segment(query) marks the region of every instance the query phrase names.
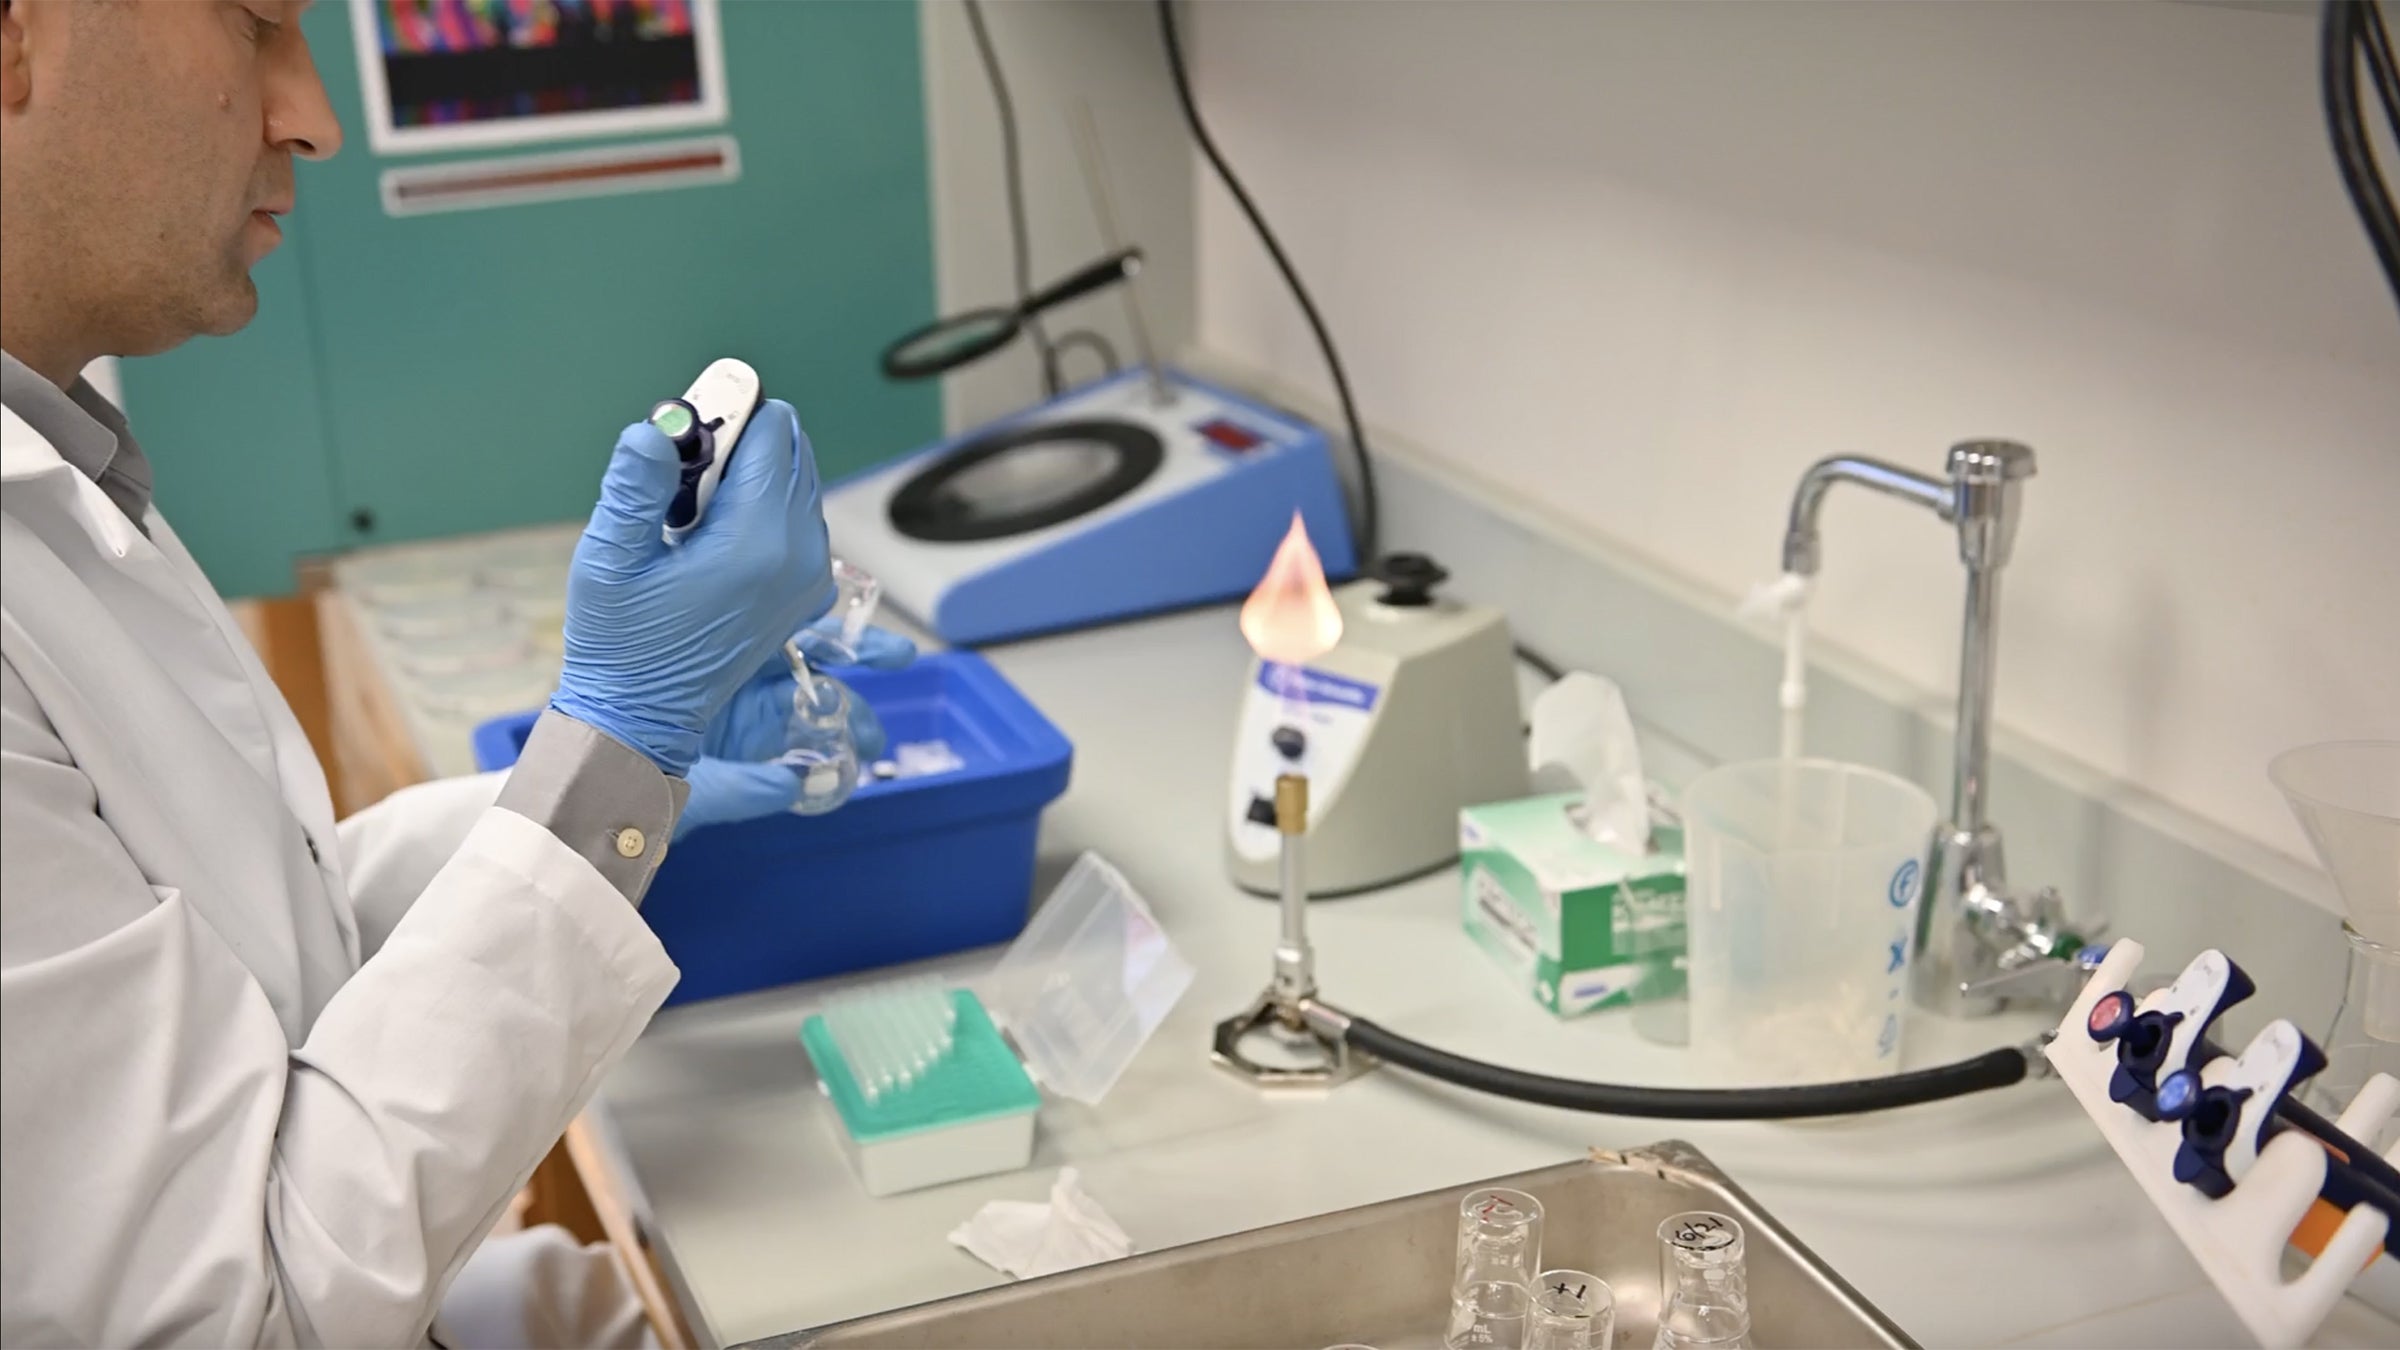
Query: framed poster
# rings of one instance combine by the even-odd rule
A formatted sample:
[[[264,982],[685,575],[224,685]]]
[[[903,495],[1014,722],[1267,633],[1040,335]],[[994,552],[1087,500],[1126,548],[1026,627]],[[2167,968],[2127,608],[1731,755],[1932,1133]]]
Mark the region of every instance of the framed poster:
[[[720,124],[728,112],[718,0],[351,0],[351,17],[371,147],[378,154],[392,155],[511,145],[588,136],[633,134]]]

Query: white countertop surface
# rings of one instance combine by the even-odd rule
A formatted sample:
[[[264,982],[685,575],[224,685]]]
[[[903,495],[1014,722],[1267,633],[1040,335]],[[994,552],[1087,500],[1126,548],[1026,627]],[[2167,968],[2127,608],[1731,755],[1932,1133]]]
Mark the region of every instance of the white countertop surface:
[[[1628,1147],[1671,1136],[1692,1141],[1861,1292],[1925,1345],[2249,1345],[2246,1335],[2063,1089],[2049,1081],[1873,1117],[1815,1124],[1700,1124],[1588,1116],[1474,1096],[1385,1067],[1325,1095],[1273,1099],[1209,1065],[1209,1027],[1255,998],[1268,976],[1276,910],[1228,883],[1220,859],[1224,781],[1247,656],[1228,608],[1001,648],[990,657],[1075,743],[1074,782],[1043,821],[1043,888],[1083,849],[1101,850],[1145,896],[1199,976],[1178,1008],[1102,1106],[1046,1105],[1032,1169],[878,1200],[865,1195],[839,1155],[796,1028],[837,981],[666,1010],[610,1079],[601,1096],[613,1145],[701,1336],[727,1344],[983,1288],[1003,1279],[945,1241],[945,1234],[989,1199],[1043,1199],[1058,1166],[1067,1164],[1145,1251],[1572,1159],[1588,1146]],[[1638,1039],[1621,1010],[1560,1023],[1533,1003],[1461,931],[1454,872],[1311,908],[1311,930],[1327,1000],[1442,1047],[1548,1073],[1665,1084],[1679,1082],[1681,1054]],[[1932,1064],[2031,1036],[2039,1022],[2015,1016],[1970,1024],[1918,1018],[1905,1037],[1910,1065]],[[2353,1301],[2336,1310],[2319,1344],[2400,1346],[2400,1325]],[[990,949],[926,964],[970,981],[997,957]],[[795,924],[811,905],[874,902],[868,896],[795,898]]]

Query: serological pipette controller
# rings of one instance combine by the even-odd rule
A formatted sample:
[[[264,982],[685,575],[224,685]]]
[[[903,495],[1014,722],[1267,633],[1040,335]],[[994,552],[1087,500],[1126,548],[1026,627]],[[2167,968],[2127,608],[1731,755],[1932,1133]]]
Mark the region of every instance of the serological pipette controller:
[[[655,405],[647,420],[674,444],[680,465],[680,486],[666,516],[664,535],[670,543],[680,542],[700,522],[744,430],[764,398],[758,374],[745,361],[723,357],[709,364],[681,398],[664,400]]]

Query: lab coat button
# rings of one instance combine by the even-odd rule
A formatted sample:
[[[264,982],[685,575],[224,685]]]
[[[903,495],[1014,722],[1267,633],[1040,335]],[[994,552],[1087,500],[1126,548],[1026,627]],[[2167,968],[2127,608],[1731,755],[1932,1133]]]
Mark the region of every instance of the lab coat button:
[[[617,832],[615,842],[617,850],[621,856],[630,859],[640,857],[644,851],[647,841],[642,831],[638,828],[628,827]]]

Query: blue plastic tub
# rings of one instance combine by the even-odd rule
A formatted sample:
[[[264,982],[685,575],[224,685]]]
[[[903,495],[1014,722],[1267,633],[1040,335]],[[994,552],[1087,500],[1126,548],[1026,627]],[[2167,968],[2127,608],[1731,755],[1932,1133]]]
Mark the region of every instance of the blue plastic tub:
[[[697,830],[671,846],[641,910],[683,975],[668,1004],[711,998],[1007,941],[1028,922],[1039,813],[1067,787],[1073,750],[1064,736],[984,659],[968,651],[928,654],[901,671],[851,671],[844,680],[879,713],[893,744],[946,740],[964,767],[915,779],[863,780],[850,802],[826,816],[787,815]],[[538,714],[524,713],[488,722],[474,732],[475,758],[485,770],[513,765]]]

